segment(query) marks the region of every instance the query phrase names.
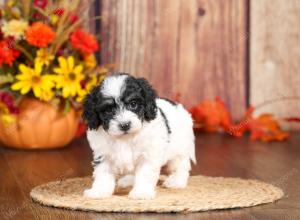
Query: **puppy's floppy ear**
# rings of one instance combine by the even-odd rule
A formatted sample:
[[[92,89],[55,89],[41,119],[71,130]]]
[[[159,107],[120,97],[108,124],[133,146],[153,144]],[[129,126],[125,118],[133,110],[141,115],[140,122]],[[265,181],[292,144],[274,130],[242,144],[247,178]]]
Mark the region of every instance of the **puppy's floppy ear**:
[[[97,129],[102,123],[97,111],[97,105],[101,102],[102,96],[100,92],[100,86],[97,86],[92,89],[92,90],[85,98],[83,102],[83,112],[82,116],[85,121],[86,121],[89,128],[90,129]]]
[[[156,102],[155,100],[157,96],[156,92],[149,83],[146,79],[142,78],[138,78],[137,80],[139,85],[142,90],[142,94],[145,99],[145,110],[144,117],[146,121],[148,121],[152,120],[156,117],[157,111],[157,107]]]

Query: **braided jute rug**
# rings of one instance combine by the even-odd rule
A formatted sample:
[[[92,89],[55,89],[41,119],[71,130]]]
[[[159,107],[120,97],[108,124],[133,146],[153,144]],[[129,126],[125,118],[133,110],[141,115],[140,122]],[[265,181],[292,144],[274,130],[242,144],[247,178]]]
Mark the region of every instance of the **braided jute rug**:
[[[161,181],[159,181],[156,194],[156,198],[152,200],[136,200],[130,199],[127,195],[130,189],[117,189],[112,197],[105,199],[91,199],[83,197],[83,191],[91,186],[93,180],[89,177],[68,179],[61,181],[52,182],[35,187],[30,194],[33,200],[44,205],[65,208],[75,210],[93,211],[102,212],[156,212],[160,213],[167,212],[195,212],[220,209],[225,209],[243,207],[248,207],[266,203],[270,203],[282,198],[284,194],[281,189],[263,182],[255,180],[245,180],[238,178],[210,177],[203,176],[191,176],[188,185],[185,189],[167,189],[161,187]]]

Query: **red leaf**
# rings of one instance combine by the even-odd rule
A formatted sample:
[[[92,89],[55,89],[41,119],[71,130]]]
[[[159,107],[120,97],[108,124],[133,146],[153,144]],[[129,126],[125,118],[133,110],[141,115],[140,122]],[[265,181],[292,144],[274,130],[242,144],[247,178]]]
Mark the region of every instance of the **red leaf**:
[[[300,122],[300,117],[286,117],[288,118],[285,118],[283,119],[289,122]]]
[[[195,127],[199,128],[202,130],[209,132],[215,132],[221,130],[222,128],[226,130],[227,129],[231,126],[231,118],[229,113],[225,105],[221,100],[219,97],[216,97],[214,101],[205,100],[198,104],[198,105],[193,107],[189,110],[192,115],[193,118],[195,123]]]
[[[79,138],[83,136],[84,133],[85,135],[85,133],[87,129],[87,128],[86,124],[84,122],[80,121],[75,135],[75,138]]]
[[[289,137],[288,133],[283,131],[280,126],[278,122],[273,116],[272,114],[263,114],[258,117],[252,120],[250,124],[249,125],[249,129],[251,133],[251,137],[250,135],[251,140],[261,140],[265,142],[276,141],[281,141],[285,140]]]
[[[230,126],[226,131],[230,134],[236,137],[241,137],[245,132],[249,130],[249,123],[250,125],[253,119],[252,112],[253,114],[254,109],[251,105],[247,110],[242,120],[238,123]]]

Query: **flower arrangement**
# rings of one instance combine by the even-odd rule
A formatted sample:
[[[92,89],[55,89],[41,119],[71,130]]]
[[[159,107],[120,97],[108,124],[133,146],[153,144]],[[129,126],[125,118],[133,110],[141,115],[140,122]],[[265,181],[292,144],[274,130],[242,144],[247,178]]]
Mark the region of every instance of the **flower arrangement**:
[[[84,18],[78,15],[83,13],[88,7],[79,0],[68,1],[28,0],[19,1],[9,0],[1,7],[0,16],[0,120],[5,123],[13,123],[15,116],[19,113],[18,104],[24,97],[29,97],[58,106],[63,106],[66,112],[71,106],[78,107],[83,98],[92,87],[100,82],[108,70],[104,67],[98,67],[94,53],[99,50],[99,44],[95,36],[89,33],[83,29]]]

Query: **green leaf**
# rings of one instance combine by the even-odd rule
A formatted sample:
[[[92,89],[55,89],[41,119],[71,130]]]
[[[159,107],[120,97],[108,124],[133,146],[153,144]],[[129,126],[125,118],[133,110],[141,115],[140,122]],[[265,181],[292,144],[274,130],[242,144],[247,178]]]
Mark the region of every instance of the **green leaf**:
[[[64,113],[67,114],[70,110],[71,107],[70,102],[71,101],[67,100],[66,99],[64,109]]]
[[[60,105],[61,107],[61,102],[59,98],[54,98],[50,101],[52,105],[53,106],[57,109],[59,109]]]
[[[10,74],[5,74],[7,75],[0,75],[0,85],[7,84],[5,83],[10,83],[14,81],[14,77]]]

